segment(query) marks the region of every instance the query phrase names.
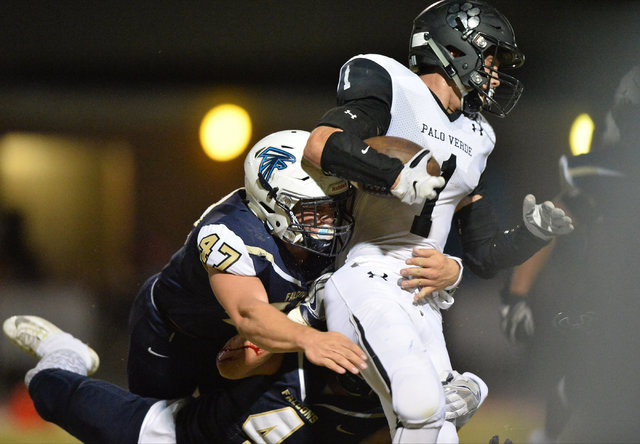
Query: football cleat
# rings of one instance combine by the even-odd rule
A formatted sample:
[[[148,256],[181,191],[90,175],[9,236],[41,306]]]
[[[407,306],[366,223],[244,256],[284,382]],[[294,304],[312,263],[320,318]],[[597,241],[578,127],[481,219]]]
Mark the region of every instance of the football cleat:
[[[42,341],[51,336],[65,333],[62,330],[50,322],[37,316],[27,315],[17,315],[6,319],[3,324],[3,330],[8,339],[18,347],[30,354],[38,358],[44,357],[37,352]],[[96,372],[99,366],[99,356],[92,348],[87,345],[91,364],[87,375],[91,375]]]

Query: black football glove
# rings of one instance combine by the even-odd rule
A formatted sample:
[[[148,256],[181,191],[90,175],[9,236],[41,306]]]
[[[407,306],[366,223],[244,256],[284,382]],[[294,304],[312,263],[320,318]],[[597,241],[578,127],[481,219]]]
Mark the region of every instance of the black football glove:
[[[535,332],[535,325],[532,311],[525,296],[517,295],[512,293],[506,288],[501,291],[500,322],[501,329],[507,338],[511,343],[529,343]]]

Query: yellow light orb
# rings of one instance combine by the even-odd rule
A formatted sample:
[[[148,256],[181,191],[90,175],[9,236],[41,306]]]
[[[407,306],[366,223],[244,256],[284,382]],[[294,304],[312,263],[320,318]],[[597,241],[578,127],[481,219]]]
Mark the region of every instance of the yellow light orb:
[[[223,104],[215,107],[206,114],[201,123],[199,134],[202,147],[207,156],[216,161],[222,162],[231,160],[239,156],[247,147],[251,137],[252,129],[252,125],[250,117],[246,110],[239,106],[232,104]]]
[[[594,128],[594,123],[591,117],[588,114],[584,113],[577,116],[571,127],[569,139],[571,151],[573,155],[585,154],[589,152],[591,145]]]

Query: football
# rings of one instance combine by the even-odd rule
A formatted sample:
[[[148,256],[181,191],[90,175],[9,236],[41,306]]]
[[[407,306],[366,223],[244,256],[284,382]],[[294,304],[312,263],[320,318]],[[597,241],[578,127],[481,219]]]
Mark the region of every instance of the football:
[[[391,136],[378,136],[364,140],[369,146],[377,151],[390,157],[396,158],[400,160],[404,163],[408,162],[414,155],[424,148],[417,144],[409,140],[403,138]],[[432,157],[427,164],[427,172],[433,176],[439,176],[441,173],[440,164]]]
[[[278,369],[282,360],[283,354],[275,354],[268,352],[240,336],[236,335],[226,342],[226,343],[216,356],[216,362],[219,373],[225,378],[234,380],[258,374],[266,375],[275,373]]]

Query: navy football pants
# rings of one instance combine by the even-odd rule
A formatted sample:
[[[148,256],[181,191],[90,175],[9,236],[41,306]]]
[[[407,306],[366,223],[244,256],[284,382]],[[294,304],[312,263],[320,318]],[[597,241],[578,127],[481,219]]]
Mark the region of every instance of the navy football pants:
[[[29,386],[29,392],[37,411],[43,419],[56,424],[84,443],[122,444],[137,443],[141,426],[147,412],[157,399],[140,397],[112,384],[60,369],[47,369],[35,374]]]

